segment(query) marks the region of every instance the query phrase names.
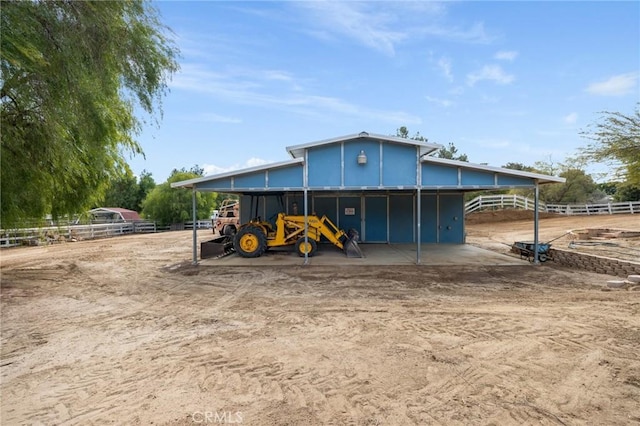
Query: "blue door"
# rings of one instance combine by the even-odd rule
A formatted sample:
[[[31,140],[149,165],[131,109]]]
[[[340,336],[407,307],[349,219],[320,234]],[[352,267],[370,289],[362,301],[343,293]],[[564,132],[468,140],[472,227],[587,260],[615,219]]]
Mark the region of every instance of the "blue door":
[[[332,196],[328,197],[319,196],[313,198],[313,205],[310,210],[309,214],[313,214],[321,218],[322,216],[326,215],[332,222],[337,223],[337,208],[336,197]]]
[[[365,224],[365,232],[361,239],[367,242],[387,242],[387,196],[367,196],[365,199],[365,216],[364,220]]]
[[[464,243],[464,203],[463,194],[440,194],[438,202],[439,206],[438,212],[439,216],[438,221],[439,243],[451,243],[460,244]]]
[[[347,232],[351,229],[355,229],[361,235],[361,197],[340,197],[338,203],[338,221],[337,226],[341,229]]]
[[[394,243],[409,243],[414,242],[414,210],[413,195],[410,194],[406,195],[389,195],[389,242]]]
[[[422,202],[421,203],[421,243],[434,243],[438,242],[438,211],[437,194],[423,194],[421,197]]]

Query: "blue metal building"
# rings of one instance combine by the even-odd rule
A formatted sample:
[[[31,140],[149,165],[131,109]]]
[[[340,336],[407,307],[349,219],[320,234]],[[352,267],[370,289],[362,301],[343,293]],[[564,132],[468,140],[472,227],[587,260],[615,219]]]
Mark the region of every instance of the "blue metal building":
[[[428,155],[439,149],[441,145],[407,139],[361,132],[356,134],[288,147],[291,160],[174,183],[173,188],[192,188],[195,197],[196,190],[238,194],[241,198],[241,223],[247,222],[256,215],[268,220],[278,213],[327,215],[340,229],[357,229],[362,243],[417,243],[419,263],[420,243],[465,243],[464,192],[469,191],[515,188],[533,188],[537,197],[539,184],[564,182],[563,178],[438,158]],[[194,231],[194,263],[196,259],[195,235]],[[537,216],[535,222],[535,236],[537,240]]]

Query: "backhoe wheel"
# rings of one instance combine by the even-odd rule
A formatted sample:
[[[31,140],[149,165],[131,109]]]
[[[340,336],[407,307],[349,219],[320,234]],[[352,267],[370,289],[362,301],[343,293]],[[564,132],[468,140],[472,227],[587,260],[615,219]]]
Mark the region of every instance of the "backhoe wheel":
[[[303,237],[297,240],[295,246],[296,251],[300,257],[305,257],[305,252],[309,258],[314,255],[317,249],[317,244],[315,240],[309,238],[305,243],[305,238]]]
[[[261,228],[256,226],[247,226],[240,229],[236,234],[234,240],[234,247],[237,253],[239,253],[242,257],[253,258],[261,256],[265,251],[267,247],[266,236]]]

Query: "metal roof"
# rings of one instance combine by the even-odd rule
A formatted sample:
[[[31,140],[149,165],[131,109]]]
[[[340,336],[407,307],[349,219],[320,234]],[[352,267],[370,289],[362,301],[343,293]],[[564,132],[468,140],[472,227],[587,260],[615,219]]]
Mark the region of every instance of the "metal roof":
[[[171,188],[193,188],[202,183],[228,178],[232,178],[253,173],[304,164],[304,153],[306,149],[331,144],[363,139],[416,146],[420,148],[422,162],[482,171],[520,177],[537,180],[539,184],[554,183],[565,183],[565,178],[535,173],[460,161],[439,158],[427,155],[442,147],[442,145],[409,139],[361,132],[361,133],[338,137],[300,145],[291,146],[286,148],[293,159],[217,174],[172,183]]]
[[[494,172],[509,175],[522,177],[536,179],[541,183],[565,183],[566,179],[565,178],[541,174],[517,170],[467,162],[463,161],[446,159],[428,156],[422,157],[422,161],[425,162],[461,167],[468,169],[473,169],[483,171]]]
[[[357,134],[353,134],[314,142],[291,146],[286,148],[290,155],[294,158],[302,158],[306,149],[314,147],[353,140],[363,138],[387,142],[417,146],[421,147],[421,155],[425,155],[442,147],[442,145],[398,137],[369,133],[364,131]]]
[[[287,160],[279,162],[271,163],[244,169],[236,170],[219,174],[205,176],[183,181],[171,183],[171,188],[176,188],[180,187],[187,188],[191,188],[199,183],[220,179],[242,175],[264,170],[270,170],[302,163],[304,162],[304,158],[294,158],[296,159]]]

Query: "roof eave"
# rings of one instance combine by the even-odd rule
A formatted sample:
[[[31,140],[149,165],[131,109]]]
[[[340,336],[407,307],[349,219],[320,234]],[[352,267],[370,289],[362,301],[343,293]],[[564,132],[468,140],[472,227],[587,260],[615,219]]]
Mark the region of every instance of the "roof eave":
[[[384,135],[365,132],[364,131],[357,134],[352,134],[313,142],[286,147],[286,149],[292,158],[301,158],[304,154],[305,150],[312,147],[325,145],[363,138],[412,145],[420,146],[426,152],[420,155],[425,155],[441,148],[443,145],[421,141],[393,136]]]
[[[555,183],[565,183],[567,179],[560,177],[523,171],[480,164],[462,161],[431,157],[423,157],[422,161],[442,164],[454,166],[459,166],[478,170],[487,171],[511,175],[529,178],[537,180],[540,184]]]
[[[300,158],[294,159],[252,167],[250,168],[241,169],[214,175],[210,175],[202,177],[171,183],[171,188],[192,188],[199,183],[206,182],[213,180],[222,179],[229,177],[234,177],[240,175],[258,172],[261,171],[279,168],[304,162],[304,159]]]

